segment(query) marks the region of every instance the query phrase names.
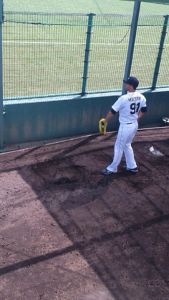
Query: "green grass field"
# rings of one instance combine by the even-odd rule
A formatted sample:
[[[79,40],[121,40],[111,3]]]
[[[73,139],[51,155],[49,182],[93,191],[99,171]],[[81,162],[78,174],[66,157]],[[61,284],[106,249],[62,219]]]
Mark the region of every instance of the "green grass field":
[[[3,32],[4,72],[4,92],[5,98],[9,98],[27,96],[37,96],[53,94],[72,93],[80,93],[82,82],[84,57],[87,23],[87,16],[53,16],[11,15],[6,14]],[[114,90],[120,89],[123,76],[129,37],[130,23],[130,17],[120,16],[105,17],[97,16],[94,20],[89,69],[89,74],[87,90],[89,92],[93,91]],[[141,17],[137,37],[132,70],[132,73],[137,75],[141,81],[141,86],[147,87],[151,86],[154,69],[158,51],[163,21],[163,16],[158,16],[154,17]],[[31,11],[56,12],[77,12],[86,13],[92,11],[98,13],[115,13],[120,12],[131,13],[133,6],[133,1],[110,0],[100,1],[79,0],[73,1],[56,1],[52,0],[43,1],[29,0],[26,8],[24,5],[25,1],[20,0],[16,1],[5,0],[5,11]],[[168,85],[169,69],[169,59],[168,55],[169,45],[169,35],[168,33],[158,85]],[[165,13],[169,6],[160,4],[153,4],[145,1],[142,5],[142,11],[161,14]],[[45,25],[36,24],[37,23],[44,23]],[[113,8],[112,12],[109,8]],[[29,22],[34,24],[26,24]]]
[[[27,1],[23,0],[4,0],[5,10],[16,11],[28,11],[37,12],[41,11],[46,12],[68,12],[72,13],[76,12],[81,13],[91,12],[98,13],[131,13],[133,5],[133,1],[121,0],[31,0]],[[142,12],[154,14],[159,13],[166,13],[167,9],[169,13],[169,7],[167,7],[168,0],[143,0],[142,3],[142,9],[141,7]]]

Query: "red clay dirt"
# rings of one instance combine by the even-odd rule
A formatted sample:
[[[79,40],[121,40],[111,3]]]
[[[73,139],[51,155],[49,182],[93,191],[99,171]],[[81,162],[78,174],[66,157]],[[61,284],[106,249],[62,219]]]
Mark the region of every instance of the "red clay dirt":
[[[139,167],[139,173],[135,176],[127,174],[121,167],[118,175],[107,177],[100,176],[100,170],[111,161],[114,134],[103,137],[97,136],[91,136],[60,143],[54,143],[46,146],[6,153],[0,155],[0,251],[0,300],[97,300],[169,300],[169,294],[169,128],[158,130],[148,130],[139,132],[136,138],[134,147]],[[152,145],[163,153],[164,157],[157,157],[150,153],[149,149]]]

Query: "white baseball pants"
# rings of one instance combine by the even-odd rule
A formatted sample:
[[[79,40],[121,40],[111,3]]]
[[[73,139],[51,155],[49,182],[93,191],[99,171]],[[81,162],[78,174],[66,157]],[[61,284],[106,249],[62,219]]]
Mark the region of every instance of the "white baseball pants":
[[[113,162],[106,168],[110,171],[115,173],[118,171],[118,167],[122,159],[123,154],[124,152],[126,163],[126,167],[129,169],[133,169],[137,167],[137,165],[134,157],[134,153],[131,145],[134,138],[138,129],[138,124],[136,121],[135,123],[121,124],[120,125],[117,137],[114,148],[114,155]]]

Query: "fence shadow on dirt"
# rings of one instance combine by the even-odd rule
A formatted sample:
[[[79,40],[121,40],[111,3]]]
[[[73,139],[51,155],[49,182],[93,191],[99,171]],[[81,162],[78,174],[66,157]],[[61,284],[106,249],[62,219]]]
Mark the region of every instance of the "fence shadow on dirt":
[[[168,181],[169,177],[168,173],[169,161],[168,156],[156,160],[148,154],[145,159],[147,144],[142,143],[142,149],[138,143],[136,147],[137,158],[140,162],[140,173],[136,176],[128,175],[123,171],[114,177],[103,178],[98,171],[112,158],[110,149],[92,152],[87,155],[83,154],[76,156],[72,155],[61,159],[57,157],[53,160],[24,168],[19,171],[21,176],[33,189],[48,212],[72,242],[72,246],[35,257],[20,262],[0,269],[0,275],[32,265],[42,261],[49,260],[57,256],[75,251],[79,252],[88,263],[111,293],[115,300],[136,300],[160,299],[167,300],[169,296],[168,282],[169,278],[168,254],[169,248],[169,211],[168,200],[169,196]],[[161,142],[160,146],[164,153],[168,151],[168,142]]]

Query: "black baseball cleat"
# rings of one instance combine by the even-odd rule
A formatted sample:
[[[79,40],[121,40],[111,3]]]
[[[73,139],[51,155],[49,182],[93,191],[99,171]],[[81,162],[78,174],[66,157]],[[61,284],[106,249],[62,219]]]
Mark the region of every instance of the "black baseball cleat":
[[[128,168],[125,170],[128,170],[126,171],[134,174],[138,173],[138,168],[136,167],[137,168],[129,169]]]
[[[101,173],[103,175],[111,175],[116,173],[111,171],[110,171],[106,168],[102,170]]]

